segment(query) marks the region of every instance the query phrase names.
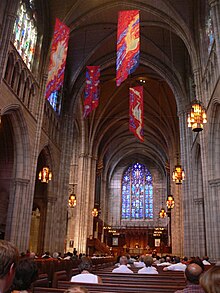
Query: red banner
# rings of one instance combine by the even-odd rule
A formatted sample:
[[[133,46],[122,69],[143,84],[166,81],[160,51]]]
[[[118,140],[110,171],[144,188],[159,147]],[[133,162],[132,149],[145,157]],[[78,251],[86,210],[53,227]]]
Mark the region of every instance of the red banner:
[[[49,67],[48,74],[48,78],[46,88],[46,98],[48,99],[51,94],[56,91],[62,86],[64,78],[64,74],[66,62],[67,53],[69,36],[70,30],[67,26],[58,19],[56,17],[56,20],[51,50]]]
[[[86,77],[86,83],[84,101],[84,118],[88,116],[98,105],[99,101],[99,87],[100,79],[99,81],[100,73],[100,66],[87,66]]]
[[[139,25],[139,10],[132,10],[128,11],[120,11],[118,17],[117,43],[117,50],[116,73],[116,81],[117,87],[127,78],[129,74],[133,73],[139,65],[140,45],[140,38],[139,34],[140,30]]]
[[[134,133],[135,136],[143,142],[144,140],[143,130],[144,126],[143,106],[143,88],[142,86],[138,86],[129,89],[130,98],[129,117],[129,127],[130,131]]]

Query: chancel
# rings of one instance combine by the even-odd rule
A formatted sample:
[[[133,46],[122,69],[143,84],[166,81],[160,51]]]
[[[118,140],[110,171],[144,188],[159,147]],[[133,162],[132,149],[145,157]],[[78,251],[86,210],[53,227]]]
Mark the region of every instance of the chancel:
[[[213,262],[220,259],[220,133],[220,0],[157,1],[57,0],[0,0],[0,238],[12,241],[21,253],[27,250],[43,256],[44,252],[79,253],[90,255],[129,255],[134,256],[151,253],[155,256],[169,254],[180,256],[208,256]]]

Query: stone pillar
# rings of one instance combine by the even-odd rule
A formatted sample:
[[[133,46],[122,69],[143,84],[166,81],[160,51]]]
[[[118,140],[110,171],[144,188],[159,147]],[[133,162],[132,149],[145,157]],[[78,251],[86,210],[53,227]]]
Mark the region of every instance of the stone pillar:
[[[220,70],[220,5],[219,0],[209,0],[209,4],[211,8],[211,13],[213,25],[214,34],[215,38],[216,48],[216,54],[218,62],[218,67]]]
[[[6,9],[3,23],[2,34],[0,38],[0,44],[1,42],[0,51],[0,82],[2,81],[5,65],[6,67],[8,49],[12,38],[14,24],[16,19],[16,14],[19,0],[13,0],[8,2]]]
[[[53,236],[56,234],[54,234],[58,227],[57,227],[56,223],[57,215],[55,209],[55,205],[57,200],[55,197],[49,196],[48,197],[47,207],[46,222],[45,232],[44,245],[44,251],[50,251],[51,253],[58,250],[57,249],[56,245],[57,243],[56,238]]]
[[[193,214],[194,213],[193,209],[191,192],[192,188],[192,170],[191,166],[192,158],[191,154],[192,136],[192,130],[187,127],[187,113],[183,111],[178,113],[180,124],[180,136],[181,158],[181,163],[184,168],[186,177],[185,181],[182,185],[182,200],[181,204],[183,212],[183,216],[182,214],[183,220],[180,221],[183,223],[183,234],[181,234],[181,243],[183,243],[183,255],[193,255],[193,230],[192,232]]]
[[[207,253],[210,258],[214,261],[220,260],[219,250],[220,244],[220,202],[219,198],[220,190],[220,179],[209,180],[209,186],[210,192],[206,199],[206,221],[207,227],[206,231],[207,237]]]
[[[29,201],[29,195],[28,190],[29,180],[23,179],[15,179],[11,192],[9,193],[14,195],[10,197],[8,210],[10,214],[9,214],[7,218],[6,233],[5,238],[15,243],[19,250],[20,251],[25,251],[28,249],[28,245],[27,241],[29,233],[29,230],[26,225],[26,219],[31,218],[31,214],[29,214],[29,210],[26,207]]]
[[[44,109],[45,97],[44,97],[46,81],[47,81],[47,75],[44,75],[41,82],[40,90],[38,98],[39,102],[38,111],[37,117],[38,117],[34,144],[33,149],[33,154],[30,161],[31,161],[30,172],[30,182],[28,190],[28,197],[23,211],[22,212],[28,215],[25,220],[25,228],[27,232],[25,239],[24,237],[26,243],[23,245],[27,247],[26,248],[26,250],[29,246],[29,243],[31,219],[33,205],[34,193],[35,186],[36,172],[37,163],[39,152],[39,147],[41,134]]]
[[[94,207],[95,187],[95,180],[96,168],[95,159],[85,154],[81,154],[79,158],[78,173],[78,199],[76,213],[76,219],[74,235],[74,245],[79,253],[86,253],[86,248],[87,236],[92,235],[93,229],[93,225],[92,208]]]

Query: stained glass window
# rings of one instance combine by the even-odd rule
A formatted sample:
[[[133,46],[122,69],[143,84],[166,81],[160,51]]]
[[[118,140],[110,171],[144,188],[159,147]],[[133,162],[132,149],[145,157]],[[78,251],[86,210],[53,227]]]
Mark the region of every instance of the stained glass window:
[[[153,219],[153,191],[152,176],[150,172],[144,164],[136,163],[128,167],[128,169],[124,172],[122,180],[122,219],[131,219],[129,220],[138,219]]]
[[[21,0],[19,6],[17,13],[17,16],[14,27],[14,45],[29,69],[31,69],[31,68],[33,64],[36,44],[37,38],[36,13],[36,12],[33,0]]]
[[[61,109],[62,95],[62,89],[59,90],[54,92],[49,96],[48,100],[50,104],[53,108],[57,114],[60,114]]]
[[[213,27],[211,16],[211,12],[209,10],[208,16],[206,20],[206,33],[208,41],[208,52],[210,53],[214,40],[214,36]]]

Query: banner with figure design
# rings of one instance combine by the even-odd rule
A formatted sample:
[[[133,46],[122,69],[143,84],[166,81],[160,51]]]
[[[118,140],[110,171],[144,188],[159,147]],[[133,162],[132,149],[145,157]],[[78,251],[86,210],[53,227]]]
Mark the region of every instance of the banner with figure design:
[[[64,73],[65,69],[69,37],[70,29],[63,23],[58,19],[56,18],[55,26],[52,43],[51,50],[49,66],[48,74],[48,78],[46,88],[46,98],[48,99],[52,93],[58,90],[59,90],[63,83],[64,77]]]
[[[132,10],[128,11],[120,11],[118,17],[117,43],[117,50],[116,73],[116,83],[118,87],[123,81],[127,79],[128,75],[134,72],[139,65],[140,45],[140,38],[139,33],[140,35],[139,20],[139,10]]]
[[[129,113],[129,127],[130,131],[134,133],[135,136],[143,142],[144,140],[144,135],[143,131],[144,125],[143,104],[143,86],[135,86],[137,87],[130,88],[129,91],[130,100]]]
[[[87,66],[86,75],[86,83],[84,101],[84,118],[85,118],[98,106],[99,100],[99,87],[100,79],[99,81],[100,73],[100,66]]]

